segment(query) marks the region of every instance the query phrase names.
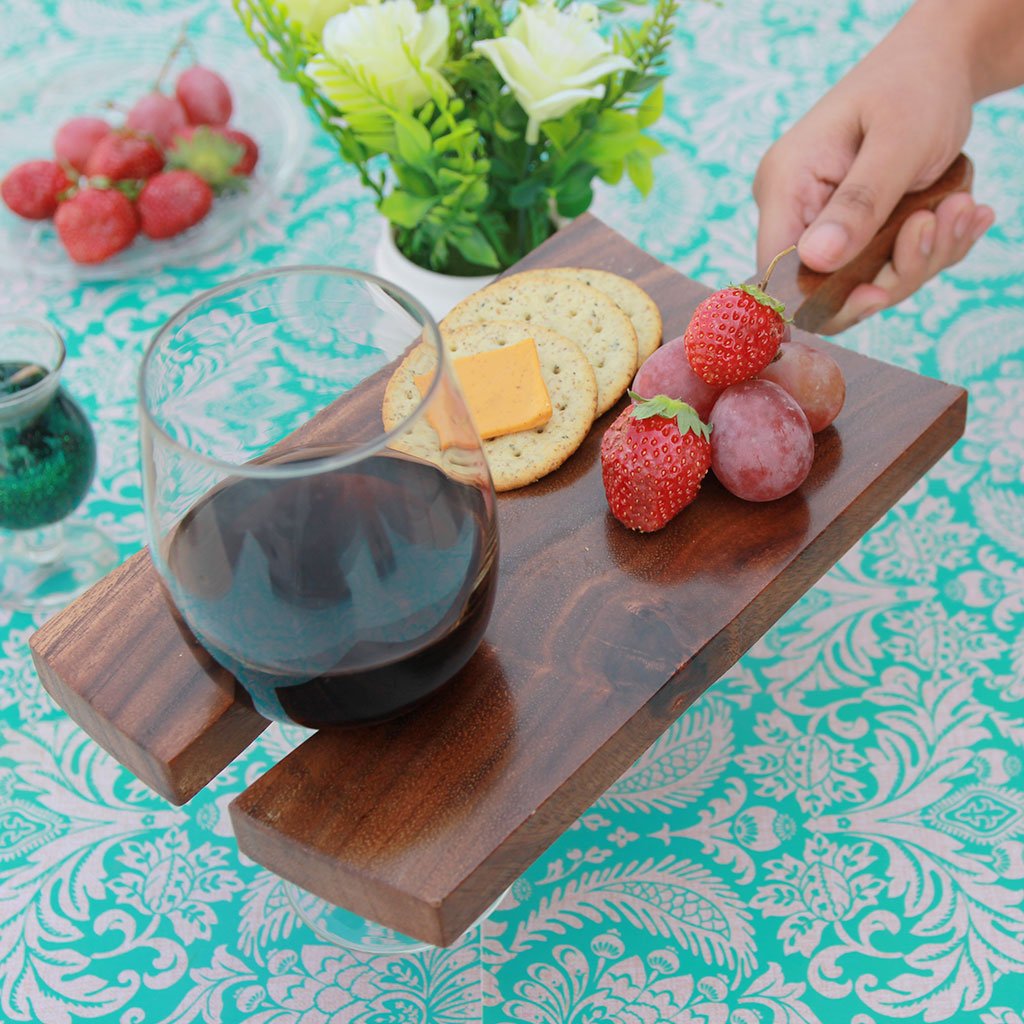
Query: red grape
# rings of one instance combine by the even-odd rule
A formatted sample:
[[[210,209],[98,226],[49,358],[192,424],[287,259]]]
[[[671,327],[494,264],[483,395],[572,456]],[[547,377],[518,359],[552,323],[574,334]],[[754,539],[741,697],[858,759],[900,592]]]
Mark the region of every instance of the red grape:
[[[224,79],[214,71],[199,65],[193,65],[182,72],[176,83],[176,97],[186,112],[189,122],[195,125],[204,124],[219,126],[226,125],[231,117],[233,106],[230,90]]]
[[[153,137],[162,149],[167,149],[178,131],[188,123],[184,109],[178,101],[158,92],[152,92],[139,99],[128,112],[125,123],[125,127],[136,133]]]
[[[813,436],[806,417],[795,400],[776,384],[767,380],[751,379],[727,388],[715,403],[710,419],[711,426],[712,470],[724,487],[738,497],[752,501],[769,501],[789,494],[801,485],[810,471],[814,454]]]
[[[682,336],[664,344],[645,360],[634,378],[632,390],[646,399],[661,394],[683,401],[692,406],[702,420],[706,422],[716,399],[723,389],[708,384],[694,373],[687,359]]]
[[[781,345],[779,357],[758,374],[760,378],[774,382],[780,386],[797,401],[807,418],[812,431],[817,433],[832,423],[842,408],[845,397],[845,382],[840,367],[829,355],[797,341]]]
[[[54,138],[54,150],[57,163],[67,164],[83,174],[90,153],[97,143],[112,131],[111,125],[99,118],[82,116],[70,119],[61,125]]]

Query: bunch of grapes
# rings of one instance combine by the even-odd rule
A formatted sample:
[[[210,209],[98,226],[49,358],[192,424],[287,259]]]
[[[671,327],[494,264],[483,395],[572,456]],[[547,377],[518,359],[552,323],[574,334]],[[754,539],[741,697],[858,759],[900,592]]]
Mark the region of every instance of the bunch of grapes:
[[[52,218],[59,238],[71,259],[82,264],[98,264],[128,247],[140,233],[150,239],[168,239],[200,223],[211,210],[216,196],[241,188],[258,163],[259,149],[252,137],[230,125],[234,104],[229,85],[219,73],[195,63],[176,76],[172,95],[162,89],[163,72],[151,91],[135,101],[118,127],[100,116],[77,116],[60,125],[53,140],[53,159],[30,160],[13,167],[0,183],[0,197],[15,214],[32,221]],[[182,44],[179,40],[165,64],[165,72]]]
[[[765,280],[759,288],[744,286],[716,291],[697,307],[684,335],[664,344],[643,363],[633,382],[632,391],[645,399],[661,394],[688,403],[711,428],[711,469],[727,491],[749,501],[770,501],[795,491],[808,476],[814,459],[814,434],[829,427],[841,410],[845,397],[845,382],[839,365],[827,353],[793,339],[781,306],[764,293]]]

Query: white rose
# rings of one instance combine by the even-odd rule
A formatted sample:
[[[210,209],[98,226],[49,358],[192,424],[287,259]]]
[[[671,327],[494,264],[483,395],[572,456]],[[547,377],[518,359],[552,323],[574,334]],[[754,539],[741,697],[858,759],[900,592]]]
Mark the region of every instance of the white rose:
[[[590,3],[559,11],[551,1],[533,6],[524,6],[509,27],[505,37],[473,43],[475,48],[491,61],[529,117],[526,140],[530,144],[538,142],[540,122],[560,117],[585,100],[604,97],[605,86],[600,80],[614,72],[634,67],[628,59],[613,52],[611,46],[597,33],[597,11]]]
[[[449,19],[447,9],[437,4],[423,13],[418,12],[413,0],[386,0],[355,7],[329,18],[323,30],[323,54],[312,62],[310,70],[331,98],[329,70],[322,65],[333,63],[360,78],[370,78],[386,103],[410,114],[431,97],[426,78],[435,78],[443,87],[448,88],[439,70],[448,56]]]
[[[279,4],[291,20],[299,24],[318,40],[325,24],[330,17],[347,10],[361,0],[279,0]]]

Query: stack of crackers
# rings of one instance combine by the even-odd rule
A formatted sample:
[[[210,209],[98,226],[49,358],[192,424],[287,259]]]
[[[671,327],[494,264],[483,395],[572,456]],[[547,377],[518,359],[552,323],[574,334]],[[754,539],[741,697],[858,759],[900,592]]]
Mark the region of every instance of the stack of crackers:
[[[646,292],[630,280],[607,271],[566,267],[525,271],[504,277],[458,303],[440,323],[443,344],[454,359],[532,339],[536,346],[541,375],[551,403],[551,416],[544,425],[484,440],[482,444],[496,491],[508,491],[534,482],[561,465],[583,442],[595,419],[613,407],[629,387],[639,366],[661,343],[662,321],[658,307]],[[416,409],[423,397],[415,379],[433,370],[434,351],[423,341],[406,356],[389,381],[383,403],[384,428],[392,430]],[[427,419],[419,418],[396,446],[411,454],[438,462],[442,449],[441,438]]]

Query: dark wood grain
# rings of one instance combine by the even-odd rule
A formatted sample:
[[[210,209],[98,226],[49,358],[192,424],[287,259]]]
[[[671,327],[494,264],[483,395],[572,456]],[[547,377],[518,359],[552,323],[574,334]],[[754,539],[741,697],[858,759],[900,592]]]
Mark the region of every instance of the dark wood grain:
[[[42,684],[56,702],[106,750],[147,785],[174,804],[183,804],[199,791],[269,725],[240,698],[232,676],[209,656],[171,611],[162,583],[146,550],[138,552],[47,623],[29,639],[31,651]]]
[[[697,502],[665,530],[650,537],[630,534],[607,514],[598,465],[599,438],[615,411],[597,423],[586,443],[559,471],[531,487],[503,495],[499,503],[501,575],[495,613],[481,650],[447,690],[415,713],[381,726],[316,735],[239,796],[230,811],[242,850],[288,879],[367,916],[440,945],[450,943],[711,683],[740,656],[955,440],[964,427],[965,393],[812,339],[839,359],[848,380],[848,404],[834,427],[820,435],[813,474],[798,494],[769,505],[746,505],[709,482]],[[210,659],[173,614],[148,555],[140,552],[37,632],[30,641],[39,676],[54,699],[102,745],[152,788],[177,804],[186,801],[237,756],[267,724],[240,697],[230,676]],[[659,263],[587,215],[531,254],[522,267],[566,264],[611,269],[637,280],[662,307],[666,337],[680,333],[706,289]],[[330,435],[329,415],[307,428],[310,443]],[[826,303],[813,288],[797,301]],[[370,401],[379,380],[359,398]]]

